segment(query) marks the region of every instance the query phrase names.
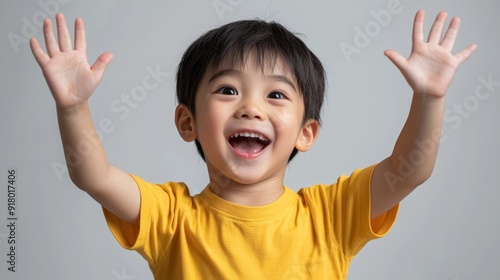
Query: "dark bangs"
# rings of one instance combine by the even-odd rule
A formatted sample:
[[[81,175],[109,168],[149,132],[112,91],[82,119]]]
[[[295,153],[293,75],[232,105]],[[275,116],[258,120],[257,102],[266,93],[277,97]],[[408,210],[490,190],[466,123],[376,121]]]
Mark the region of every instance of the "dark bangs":
[[[176,88],[178,102],[188,107],[192,114],[196,117],[195,106],[196,92],[199,84],[207,70],[215,70],[223,64],[234,66],[244,64],[247,56],[251,51],[255,51],[258,65],[263,71],[267,67],[274,67],[280,58],[296,80],[304,102],[304,113],[303,122],[312,119],[321,122],[320,113],[324,98],[325,84],[325,76],[324,69],[320,61],[307,47],[303,41],[280,24],[275,22],[267,22],[260,20],[243,20],[241,21],[233,22],[207,32],[191,44],[184,54],[178,67]],[[201,146],[197,143],[198,149],[203,158]],[[293,152],[292,157],[297,153]]]

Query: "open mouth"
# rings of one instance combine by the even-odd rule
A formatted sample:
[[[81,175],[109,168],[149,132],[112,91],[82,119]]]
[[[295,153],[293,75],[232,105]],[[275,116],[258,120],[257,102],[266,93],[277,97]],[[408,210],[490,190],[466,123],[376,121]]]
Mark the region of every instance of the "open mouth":
[[[269,145],[271,141],[261,134],[253,132],[238,132],[233,134],[229,137],[228,141],[231,146],[236,152],[242,156],[247,158],[251,157],[256,156],[262,151]]]

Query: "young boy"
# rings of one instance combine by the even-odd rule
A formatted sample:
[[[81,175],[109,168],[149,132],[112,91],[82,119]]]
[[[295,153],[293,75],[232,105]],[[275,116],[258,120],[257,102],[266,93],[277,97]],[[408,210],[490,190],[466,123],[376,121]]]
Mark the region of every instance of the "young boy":
[[[459,18],[452,19],[443,39],[442,34],[446,13],[439,13],[432,27],[428,39],[424,41],[423,29],[424,11],[418,11],[414,21],[412,53],[407,60],[391,49],[384,54],[399,68],[414,92],[409,116],[391,155],[377,164],[353,172],[350,177],[342,176],[333,185],[318,185],[302,189],[297,193],[282,185],[287,162],[299,151],[304,152],[311,148],[318,135],[325,84],[323,66],[303,42],[279,24],[253,20],[234,22],[208,32],[193,43],[185,53],[178,67],[177,84],[178,105],[175,115],[176,126],[181,137],[188,142],[194,141],[207,166],[210,181],[200,194],[191,196],[186,185],[174,182],[154,185],[109,164],[92,122],[88,102],[112,57],[110,53],[103,53],[91,67],[87,62],[85,34],[82,19],[76,19],[74,49],[62,14],[56,15],[58,35],[56,42],[50,19],[44,20],[44,35],[47,53],[40,48],[35,38],[31,40],[32,51],[43,72],[56,103],[63,146],[77,151],[89,134],[93,135],[92,147],[81,153],[81,162],[76,164],[66,157],[72,181],[101,204],[111,231],[122,246],[139,252],[147,261],[156,279],[345,279],[351,260],[368,241],[385,235],[394,222],[400,201],[431,175],[436,158],[442,121],[445,94],[457,68],[476,48],[471,45],[455,55],[451,53],[459,26]],[[414,166],[400,166],[401,159],[411,162]]]

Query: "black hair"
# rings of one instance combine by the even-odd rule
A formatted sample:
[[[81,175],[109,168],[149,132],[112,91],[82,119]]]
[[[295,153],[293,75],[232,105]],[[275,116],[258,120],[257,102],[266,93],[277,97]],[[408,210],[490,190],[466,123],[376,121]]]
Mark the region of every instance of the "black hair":
[[[239,63],[243,64],[247,54],[251,51],[256,51],[257,63],[263,69],[269,62],[273,67],[279,57],[294,75],[304,102],[304,110],[303,124],[308,120],[313,119],[321,123],[320,113],[324,98],[325,86],[325,71],[320,61],[307,47],[303,41],[279,23],[260,20],[242,20],[227,24],[207,32],[192,43],[185,52],[178,66],[176,90],[178,102],[188,108],[194,116],[196,116],[195,107],[196,92],[199,84],[208,69],[216,69],[222,63],[228,63],[232,65]],[[204,159],[204,154],[199,141],[195,140],[196,146],[200,155]],[[299,152],[295,148],[290,156],[289,161]]]

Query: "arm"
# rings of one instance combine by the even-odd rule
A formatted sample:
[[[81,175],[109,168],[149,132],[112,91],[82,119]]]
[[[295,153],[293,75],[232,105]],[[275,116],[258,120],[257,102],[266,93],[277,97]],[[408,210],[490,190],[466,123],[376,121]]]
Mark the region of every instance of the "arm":
[[[419,11],[416,15],[413,30],[413,43],[411,56],[407,59],[391,49],[384,53],[398,68],[414,91],[411,107],[408,118],[398,138],[391,155],[377,165],[372,176],[371,191],[371,219],[376,218],[390,209],[398,203],[418,186],[428,179],[432,173],[436,159],[440,139],[446,92],[459,65],[467,59],[477,47],[474,43],[455,55],[451,53],[460,24],[459,18],[453,18],[443,40],[441,37],[446,14],[443,12],[438,15],[429,34],[428,41],[424,43],[423,32],[424,11]]]
[[[71,47],[71,40],[63,14],[56,14],[58,41],[57,43],[53,33],[51,19],[45,19],[43,28],[47,54],[41,49],[36,39],[32,38],[30,44],[34,56],[41,68],[56,103],[58,120],[60,132],[70,176],[73,182],[81,189],[85,191],[104,207],[121,219],[132,224],[138,225],[140,202],[140,193],[134,180],[126,173],[108,163],[105,152],[97,134],[91,118],[88,101],[101,79],[106,67],[112,59],[112,53],[103,53],[92,66],[88,65],[86,54],[86,42],[83,22],[80,18],[75,21],[75,48]],[[76,152],[79,157],[74,157]]]

